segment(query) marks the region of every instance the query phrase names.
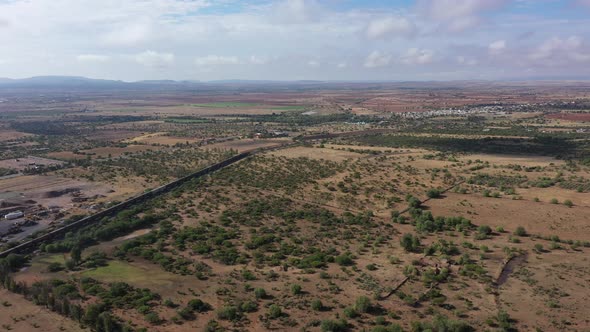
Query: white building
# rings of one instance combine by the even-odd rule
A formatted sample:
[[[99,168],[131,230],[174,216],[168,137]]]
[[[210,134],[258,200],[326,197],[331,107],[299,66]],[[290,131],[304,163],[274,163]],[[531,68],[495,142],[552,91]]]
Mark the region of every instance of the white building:
[[[24,213],[21,211],[14,211],[16,212],[12,212],[5,215],[5,219],[10,220],[16,219],[20,218],[24,216]]]

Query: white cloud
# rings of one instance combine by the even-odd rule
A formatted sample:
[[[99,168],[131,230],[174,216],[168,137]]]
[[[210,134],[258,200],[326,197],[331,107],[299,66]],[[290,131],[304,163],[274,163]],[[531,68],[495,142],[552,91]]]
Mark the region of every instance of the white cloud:
[[[374,51],[366,57],[364,64],[364,67],[369,68],[375,68],[382,67],[386,66],[390,64],[392,59],[392,55],[384,54],[378,51]]]
[[[150,50],[146,51],[135,55],[134,58],[136,62],[147,67],[154,67],[158,68],[167,67],[173,64],[175,60],[174,54],[170,53],[160,53]]]
[[[585,59],[587,55],[580,53],[580,51],[582,44],[582,39],[577,36],[571,36],[566,39],[563,39],[556,37],[549,39],[542,43],[537,49],[530,53],[529,58],[533,60],[538,60],[549,59],[555,57],[561,57],[565,56],[575,60]]]
[[[497,55],[503,52],[506,48],[506,41],[504,40],[498,40],[489,44],[488,49],[491,55]]]
[[[473,66],[478,64],[479,63],[476,59],[463,56],[457,56],[456,58],[456,62],[461,65]]]
[[[432,62],[434,56],[434,52],[426,49],[410,48],[400,59],[402,63],[406,64],[419,65],[428,64]]]
[[[154,79],[317,79],[380,79],[395,76],[411,79],[439,77],[437,73],[453,73],[469,78],[491,73],[492,77],[502,77],[502,69],[510,75],[517,75],[532,67],[539,76],[558,71],[564,75],[590,75],[590,45],[584,43],[590,36],[586,21],[571,9],[585,12],[587,8],[568,7],[561,11],[549,12],[543,10],[544,1],[526,0],[526,11],[519,4],[502,7],[511,0],[416,0],[416,5],[391,1],[368,2],[333,0],[262,0],[258,1],[212,0],[0,0],[0,39],[5,46],[0,57],[12,61],[2,66],[1,76],[15,77],[68,74],[129,80]],[[573,4],[590,4],[590,0],[567,0]],[[538,41],[539,36],[560,36]],[[144,67],[155,67],[159,70],[148,70]],[[206,13],[200,10],[207,7],[211,8]],[[462,31],[458,34],[440,33]],[[89,63],[104,64],[95,67]]]
[[[313,22],[321,18],[323,9],[317,0],[283,0],[273,5],[271,11],[273,13],[275,21],[285,24],[300,24]]]
[[[320,67],[321,63],[319,61],[315,60],[311,60],[307,62],[307,65],[311,67]]]
[[[199,57],[195,58],[194,63],[198,66],[208,66],[229,65],[235,65],[240,63],[239,57],[233,56],[227,56],[211,55],[207,55],[209,56]]]
[[[417,29],[415,24],[406,18],[397,16],[393,16],[391,17],[381,18],[370,21],[366,29],[366,36],[370,39],[388,39],[400,36],[407,37],[411,37],[415,35]]]
[[[103,43],[107,45],[118,46],[133,46],[147,42],[151,38],[152,34],[152,30],[148,23],[135,23],[133,24],[125,25],[114,29],[108,32],[103,34],[100,38]]]
[[[443,23],[447,30],[454,32],[459,32],[464,31],[479,24],[482,20],[482,14],[486,12],[493,11],[499,9],[511,1],[509,0],[418,0],[417,7],[425,16]]]
[[[249,62],[250,64],[261,65],[267,64],[269,62],[269,58],[264,56],[260,56],[252,55],[251,57],[250,55]]]
[[[111,58],[110,56],[93,54],[81,54],[83,55],[79,55],[76,57],[76,61],[83,62],[104,63],[109,61]]]

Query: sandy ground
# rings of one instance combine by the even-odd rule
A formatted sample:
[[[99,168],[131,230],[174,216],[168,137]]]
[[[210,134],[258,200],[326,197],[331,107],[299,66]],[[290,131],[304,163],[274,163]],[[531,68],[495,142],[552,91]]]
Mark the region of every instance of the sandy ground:
[[[0,167],[3,168],[15,169],[21,171],[27,168],[32,168],[36,166],[46,166],[61,165],[64,163],[61,161],[44,158],[33,156],[28,156],[24,158],[1,160],[0,163]]]
[[[569,208],[563,205],[557,205],[546,202],[534,202],[526,200],[513,200],[509,198],[498,198],[484,197],[480,194],[463,194],[447,193],[445,199],[428,201],[428,205],[434,215],[464,215],[477,225],[488,225],[492,227],[501,226],[507,231],[512,232],[519,226],[523,226],[529,233],[547,236],[556,235],[565,240],[569,239],[585,241],[590,241],[590,224],[587,219],[590,214],[590,207],[576,206]]]
[[[53,175],[41,176],[43,175],[32,175],[28,176],[23,176],[0,180],[0,194],[17,193],[21,199],[30,199],[45,206],[53,205],[64,206],[70,205],[72,198],[68,191],[79,190],[88,197],[96,195],[106,195],[111,190],[107,186],[92,183],[84,182],[67,178],[64,178]]]
[[[118,157],[127,153],[134,153],[146,151],[151,150],[156,150],[159,148],[154,146],[146,145],[131,145],[122,148],[118,147],[103,147],[85,150],[80,150],[80,152],[85,154],[77,154],[68,151],[64,152],[57,152],[49,153],[48,156],[50,157],[62,159],[86,159],[88,154],[93,158],[106,158],[110,156],[114,158]]]
[[[538,156],[530,155],[532,156],[513,155],[491,154],[471,154],[460,158],[460,160],[465,161],[470,160],[474,161],[478,159],[485,162],[486,161],[498,165],[506,165],[515,164],[528,167],[540,166],[542,167],[552,165],[562,165],[566,163],[562,160],[558,160],[552,157]]]
[[[296,158],[303,157],[315,159],[322,159],[336,161],[343,161],[347,159],[351,159],[356,158],[363,156],[359,153],[325,148],[297,147],[293,147],[295,148],[283,149],[271,152],[270,153],[271,155],[292,158]]]
[[[0,130],[0,142],[9,141],[13,141],[13,140],[29,136],[32,136],[32,134],[25,133],[12,130],[8,129],[4,129]]]

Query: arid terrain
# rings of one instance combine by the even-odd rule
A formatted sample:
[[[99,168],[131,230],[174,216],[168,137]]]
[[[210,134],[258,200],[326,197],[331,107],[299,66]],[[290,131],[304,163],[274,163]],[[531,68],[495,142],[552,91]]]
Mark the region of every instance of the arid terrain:
[[[24,215],[0,221],[0,252],[32,240],[35,245],[0,257],[0,324],[3,330],[26,331],[394,331],[590,331],[589,283],[590,211],[590,86],[587,82],[377,83],[299,83],[292,86],[265,84],[202,85],[202,90],[46,91],[43,95],[20,89],[0,91],[0,209],[2,216],[19,211]],[[250,153],[244,159],[87,223],[71,228],[79,220],[241,153]]]

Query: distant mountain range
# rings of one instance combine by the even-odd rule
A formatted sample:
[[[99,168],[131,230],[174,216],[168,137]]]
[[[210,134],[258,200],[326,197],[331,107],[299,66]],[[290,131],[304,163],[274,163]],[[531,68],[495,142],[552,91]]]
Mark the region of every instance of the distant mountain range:
[[[208,81],[188,80],[184,81],[166,80],[147,80],[132,82],[128,82],[117,80],[95,79],[76,76],[38,76],[22,79],[0,78],[0,89],[31,89],[50,90],[54,89],[79,90],[188,90],[196,89],[201,90],[211,90],[223,87],[230,89],[251,90],[263,87],[270,89],[283,89],[287,88],[310,89],[329,86],[337,89],[350,87],[363,88],[397,87],[402,88],[416,88],[462,86],[485,85],[519,85],[525,82],[541,85],[549,84],[553,85],[558,84],[572,84],[573,80],[568,81],[557,78],[542,80],[535,80],[475,81],[368,81],[329,81],[311,80],[289,81],[257,80],[224,80]],[[580,79],[576,83],[585,85],[590,84],[588,80]]]
[[[225,80],[207,81],[187,80],[183,81],[167,80],[147,80],[132,82],[128,82],[117,80],[96,79],[74,76],[39,76],[21,79],[0,78],[0,95],[3,91],[24,92],[31,90],[39,92],[72,92],[77,91],[96,92],[100,91],[109,93],[124,92],[198,91],[202,92],[223,90],[247,92],[264,90],[273,91],[282,91],[288,89],[307,90],[325,87],[327,83],[336,86],[349,84],[342,82],[312,81],[283,81],[261,80]]]

